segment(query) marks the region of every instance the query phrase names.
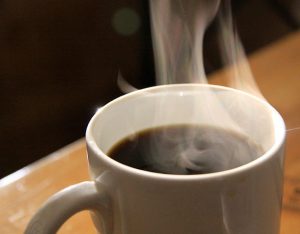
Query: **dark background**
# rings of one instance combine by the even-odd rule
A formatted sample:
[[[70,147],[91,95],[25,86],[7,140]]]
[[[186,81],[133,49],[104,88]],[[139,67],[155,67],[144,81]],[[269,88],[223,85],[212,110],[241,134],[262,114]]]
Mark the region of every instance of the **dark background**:
[[[138,88],[154,85],[154,70],[150,30],[148,2],[144,0],[118,0],[112,1],[90,0],[0,0],[0,160],[0,178],[84,136],[86,126],[89,120],[98,107],[121,94],[116,83],[119,70],[125,79]],[[300,5],[298,0],[233,0],[234,13],[239,32],[247,53],[250,53],[298,29],[300,20]],[[135,10],[140,20],[140,26],[136,32],[130,35],[122,35],[114,29],[112,22],[116,12],[126,7]],[[206,35],[205,40],[205,64],[208,74],[220,68],[219,57],[215,35],[215,27],[213,23]]]

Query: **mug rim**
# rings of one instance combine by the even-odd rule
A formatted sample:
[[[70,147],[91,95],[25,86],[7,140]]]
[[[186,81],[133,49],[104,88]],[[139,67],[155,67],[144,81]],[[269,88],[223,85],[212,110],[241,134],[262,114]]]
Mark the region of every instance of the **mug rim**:
[[[93,150],[98,159],[105,161],[105,163],[110,164],[114,169],[123,171],[123,172],[137,176],[141,176],[155,179],[178,180],[194,180],[222,178],[226,176],[230,176],[247,171],[259,165],[268,160],[281,149],[284,144],[286,135],[286,130],[284,121],[282,117],[276,109],[271,104],[264,100],[244,91],[225,86],[209,84],[191,83],[184,83],[182,84],[174,84],[160,85],[142,89],[123,95],[109,102],[105,105],[97,110],[89,122],[86,131],[86,141],[87,147]],[[227,170],[209,173],[188,175],[168,174],[147,171],[128,166],[115,160],[110,157],[99,148],[92,133],[93,126],[96,120],[101,113],[111,106],[117,103],[131,98],[138,97],[141,93],[159,91],[170,88],[176,88],[197,87],[209,87],[215,89],[231,91],[237,92],[247,96],[259,102],[269,109],[276,116],[271,118],[275,121],[276,117],[276,126],[279,130],[279,139],[275,141],[269,149],[263,154],[260,157],[240,166]]]

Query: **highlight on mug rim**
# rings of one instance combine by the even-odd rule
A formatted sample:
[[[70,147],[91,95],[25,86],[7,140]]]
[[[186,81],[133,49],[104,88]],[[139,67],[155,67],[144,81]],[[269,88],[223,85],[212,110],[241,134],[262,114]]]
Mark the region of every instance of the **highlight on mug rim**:
[[[179,180],[183,180],[215,179],[226,176],[231,176],[235,174],[243,172],[263,163],[279,151],[285,140],[285,124],[283,119],[276,109],[266,101],[253,95],[240,90],[224,86],[194,83],[185,83],[183,84],[176,84],[160,85],[134,91],[119,97],[113,100],[97,110],[97,111],[91,119],[87,127],[86,134],[86,141],[87,147],[91,149],[97,156],[97,158],[102,160],[116,168],[130,174],[147,177],[154,179]],[[93,128],[97,120],[106,109],[120,102],[127,101],[133,98],[137,98],[141,95],[145,93],[153,94],[166,91],[170,89],[174,90],[191,91],[195,88],[209,88],[222,91],[232,91],[248,97],[262,104],[266,108],[270,110],[271,118],[276,125],[276,136],[274,136],[275,140],[271,147],[268,148],[264,154],[255,159],[250,162],[235,168],[222,171],[204,174],[186,175],[166,174],[154,172],[146,171],[128,166],[116,161],[110,157],[99,148],[93,135]]]

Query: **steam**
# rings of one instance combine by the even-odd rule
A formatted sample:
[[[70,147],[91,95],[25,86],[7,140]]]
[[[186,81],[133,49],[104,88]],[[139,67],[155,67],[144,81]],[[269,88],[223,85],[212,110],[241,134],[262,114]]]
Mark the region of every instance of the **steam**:
[[[137,88],[136,88],[126,81],[122,75],[120,71],[119,71],[117,79],[117,84],[120,90],[124,93],[129,93],[137,90]]]
[[[218,15],[220,28],[219,33],[219,38],[222,58],[225,65],[229,65],[231,73],[231,86],[238,89],[251,93],[262,98],[252,74],[243,48],[233,24],[230,2],[230,0],[225,0],[221,2],[220,0],[151,0],[150,2],[153,44],[155,59],[157,84],[188,83],[208,83],[205,71],[203,59],[203,42],[205,31],[213,19]],[[217,170],[224,170],[232,168],[243,162],[249,162],[249,156],[252,160],[259,156],[251,154],[249,150],[229,142],[227,138],[218,132],[213,132],[213,135],[203,134],[210,143],[206,143],[204,148],[199,148],[195,143],[198,136],[199,132],[191,130],[188,135],[185,133],[178,137],[188,143],[181,143],[173,136],[164,136],[164,140],[159,138],[154,146],[156,152],[153,152],[151,158],[153,164],[164,169],[168,173],[173,170],[186,170],[187,168],[197,171],[208,171],[208,168],[213,166]],[[220,126],[232,130],[241,135],[245,135],[243,131],[235,121],[230,116],[220,100],[215,96],[213,92],[207,92],[201,99],[206,101],[202,108],[206,110],[207,115],[202,118],[210,118],[213,126]],[[166,139],[177,142],[170,152],[157,152],[157,150],[167,150],[156,146],[166,141]],[[171,158],[157,157],[157,155],[175,155]],[[157,111],[164,114],[167,111],[161,109]],[[199,118],[197,114],[191,113],[192,117]],[[236,152],[233,152],[230,147],[235,148]]]
[[[150,0],[151,12],[152,32],[156,70],[157,84],[186,83],[208,83],[204,68],[203,55],[203,41],[206,29],[214,18],[217,17],[219,24],[219,38],[221,55],[224,65],[231,65],[230,74],[230,86],[250,93],[262,98],[261,94],[253,76],[245,54],[244,49],[234,26],[231,8],[231,0],[197,0]]]
[[[230,70],[230,86],[234,88],[239,89],[257,96],[263,99],[263,96],[260,91],[255,81],[254,77],[252,73],[242,45],[239,36],[233,23],[230,0],[224,0],[221,5],[218,17],[219,21],[220,36],[219,39],[222,59],[224,64],[228,66],[232,66]]]
[[[189,0],[185,1],[181,0],[166,0],[162,1],[158,0],[150,1],[151,5],[152,33],[156,66],[157,84],[179,83],[188,82],[197,82],[206,83],[205,73],[203,63],[203,43],[204,33],[207,26],[216,14],[219,4],[219,0]]]
[[[157,129],[156,135],[151,140],[151,144],[145,148],[143,153],[149,166],[148,170],[172,174],[199,174],[215,172],[231,169],[242,165],[251,161],[263,152],[262,148],[255,144],[251,141],[234,132],[210,126],[182,125],[176,129],[174,126],[164,129]],[[222,158],[220,158],[220,153],[222,154]]]

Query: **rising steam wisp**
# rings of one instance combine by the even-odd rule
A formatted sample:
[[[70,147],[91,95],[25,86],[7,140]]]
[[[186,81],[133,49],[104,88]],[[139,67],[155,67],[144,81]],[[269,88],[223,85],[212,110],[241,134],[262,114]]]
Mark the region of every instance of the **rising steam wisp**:
[[[224,63],[232,66],[232,84],[234,88],[240,89],[258,96],[262,97],[256,85],[252,75],[241,43],[233,26],[230,5],[230,1],[208,0],[150,0],[153,44],[155,59],[157,84],[190,83],[208,83],[204,68],[203,55],[203,40],[206,29],[218,12],[221,29],[219,33],[221,52]],[[157,155],[166,155],[168,154],[152,153],[152,161],[162,166],[169,167],[172,165],[182,165],[183,168],[187,166],[195,169],[201,165],[218,165],[222,161],[222,155],[230,155],[228,147],[228,142],[217,135],[207,138],[212,140],[211,144],[206,144],[206,148],[201,150],[194,144],[197,133],[192,130],[187,134],[185,133],[178,137],[186,139],[192,143],[179,145],[172,154],[175,155],[172,159],[157,158]],[[212,125],[217,126],[232,130],[240,134],[245,135],[244,131],[229,114],[222,102],[213,92],[207,92],[201,97],[202,109],[205,116],[201,116],[201,118],[210,118]],[[238,156],[233,157],[235,161],[248,161],[249,153],[239,151]],[[168,111],[164,105],[164,100],[162,99],[156,114],[161,115]],[[154,143],[155,150],[164,150],[157,145],[163,141],[159,140],[156,147]],[[192,117],[199,118],[197,113],[191,113]],[[232,167],[223,165],[223,169]],[[223,159],[223,162],[228,162],[228,159]],[[196,99],[194,104],[200,103]],[[195,109],[200,110],[199,106]]]

